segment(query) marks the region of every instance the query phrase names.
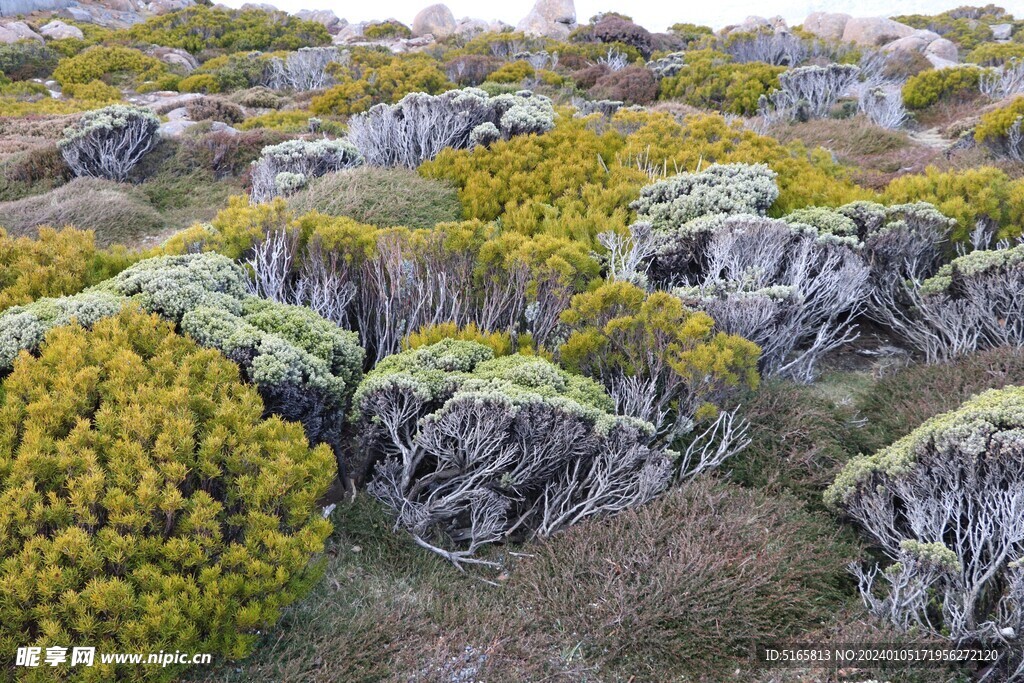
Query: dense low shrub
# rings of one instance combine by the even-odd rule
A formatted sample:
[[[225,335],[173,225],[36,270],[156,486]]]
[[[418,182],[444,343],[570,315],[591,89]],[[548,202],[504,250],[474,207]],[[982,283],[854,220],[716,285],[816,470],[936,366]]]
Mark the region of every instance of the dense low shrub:
[[[1024,45],[1012,43],[1005,43],[987,42],[979,45],[968,53],[963,59],[968,62],[983,66],[1000,66],[1010,61],[1024,59]]]
[[[806,513],[792,498],[769,497],[758,491],[698,479],[640,508],[629,510],[609,520],[586,522],[528,550],[531,556],[518,564],[510,583],[529,619],[570,635],[586,666],[657,681],[670,675],[685,679],[721,680],[734,676],[737,667],[750,665],[750,638],[765,640],[797,638],[818,626],[846,599],[843,568],[857,553],[851,543],[837,538],[833,526],[823,517]]]
[[[394,509],[398,525],[410,531],[417,543],[455,562],[487,562],[473,557],[480,546],[512,538],[545,537],[590,517],[612,513],[647,502],[667,486],[673,467],[665,453],[645,446],[653,430],[650,424],[610,414],[610,401],[596,382],[569,374],[540,357],[513,355],[495,359],[491,348],[472,342],[450,340],[391,356],[379,363],[360,385],[355,400],[365,456],[372,470],[368,491]],[[459,549],[445,548],[454,542]]]
[[[650,223],[655,230],[677,229],[699,218],[710,215],[735,214],[764,215],[778,197],[778,188],[775,181],[777,174],[766,165],[732,164],[715,164],[697,173],[681,173],[645,186],[641,191],[639,197],[631,206],[637,213],[639,219]]]
[[[252,88],[263,85],[269,68],[267,55],[259,52],[238,52],[213,58],[205,62],[196,70],[179,84],[178,90],[193,92],[228,92]]]
[[[238,369],[219,354],[174,334],[172,326],[138,312],[125,312],[96,324],[89,332],[76,325],[50,332],[35,355],[21,354],[0,390],[0,509],[0,606],[0,643],[4,647],[67,647],[70,641],[86,640],[100,652],[178,650],[242,657],[252,649],[258,632],[277,621],[281,609],[303,595],[317,575],[312,561],[332,529],[315,505],[335,474],[329,448],[310,449],[299,427],[274,418],[264,421],[259,396],[239,381]],[[179,668],[129,667],[99,663],[86,672],[107,679],[170,680]],[[90,675],[72,675],[73,680],[91,680]]]
[[[628,66],[622,69],[608,72],[596,78],[588,93],[592,99],[621,101],[628,105],[643,105],[654,101],[658,92],[658,83],[651,71],[645,67],[637,66]]]
[[[739,63],[764,63],[776,66],[796,67],[806,59],[810,52],[800,36],[792,32],[776,32],[772,27],[760,27],[750,31],[733,32],[726,36],[721,49],[732,56]]]
[[[993,34],[989,24],[1013,20],[1004,10],[992,4],[983,6],[966,6],[931,16],[918,14],[895,16],[894,20],[911,26],[918,29],[925,29],[933,31],[957,44],[961,50],[971,50],[982,43],[992,40]]]
[[[365,166],[341,172],[328,174],[313,180],[306,187],[289,198],[289,205],[298,215],[313,211],[332,216],[347,216],[359,222],[380,227],[401,226],[412,228],[431,228],[439,223],[458,221],[461,216],[461,208],[455,187],[445,182],[423,178],[413,171],[401,168],[377,168]]]
[[[372,56],[363,62],[354,57],[350,58],[346,66],[336,69],[334,75],[337,84],[311,100],[310,107],[316,115],[349,115],[365,111],[375,104],[392,104],[411,93],[440,94],[453,87],[437,62],[424,55],[381,57]]]
[[[363,157],[354,145],[344,140],[329,140],[325,139],[309,140],[297,139],[266,147],[261,151],[259,159],[252,163],[250,197],[253,202],[264,202],[280,195],[289,195],[303,187],[311,180],[326,174],[358,166],[363,163]]]
[[[967,99],[977,94],[982,70],[975,66],[968,65],[925,71],[908,79],[902,90],[905,105],[910,109],[924,109],[940,101]]]
[[[331,37],[323,25],[281,12],[268,12],[261,9],[249,9],[235,10],[217,7],[209,7],[200,4],[177,11],[153,17],[128,29],[127,34],[134,41],[184,49],[195,55],[209,48],[218,48],[227,52],[293,50],[304,47],[330,44]]]
[[[145,259],[83,294],[57,299],[41,299],[25,306],[10,308],[0,318],[0,367],[8,366],[20,350],[32,350],[41,342],[46,331],[74,319],[87,326],[118,311],[129,299],[138,302],[144,309],[168,319],[203,346],[216,348],[240,365],[243,377],[258,386],[268,412],[302,423],[310,440],[339,446],[340,432],[352,392],[362,373],[363,352],[354,333],[341,330],[306,308],[281,305],[247,294],[248,280],[243,270],[231,260],[216,254],[196,254]]]
[[[981,143],[985,143],[997,152],[1017,161],[1024,160],[1024,107],[1024,97],[1018,97],[1007,105],[983,115],[979,123],[974,130],[974,139]]]
[[[365,27],[363,33],[366,38],[373,40],[379,40],[393,38],[409,38],[413,35],[411,29],[406,25],[394,20],[387,20],[382,22],[372,23]]]
[[[727,113],[751,115],[757,112],[760,97],[767,95],[779,87],[779,76],[786,68],[756,62],[743,64],[734,62],[730,55],[707,50],[700,50],[686,53],[685,64],[676,75],[663,77],[660,84],[659,99],[678,100],[696,107],[716,110]]]
[[[99,80],[136,87],[145,81],[157,80],[167,74],[167,65],[158,59],[131,48],[116,46],[94,46],[72,57],[62,59],[54,70],[52,77],[63,86],[88,83],[95,80]]]
[[[50,191],[11,202],[0,203],[0,226],[7,228],[14,236],[33,236],[44,226],[60,227],[71,226],[95,232],[97,242],[102,246],[131,243],[139,237],[157,232],[166,225],[164,218],[149,202],[146,196],[139,188],[96,178],[77,178]]]
[[[58,64],[58,54],[48,46],[32,40],[0,44],[0,73],[12,80],[21,81],[37,78],[45,79],[49,77]]]
[[[124,181],[132,169],[156,144],[158,137],[159,120],[150,110],[131,106],[114,105],[86,113],[67,129],[59,142],[61,153],[75,175]]]
[[[685,309],[681,300],[665,292],[646,293],[635,285],[618,281],[575,296],[561,318],[569,337],[559,349],[559,358],[567,368],[591,376],[603,383],[615,403],[616,411],[654,424],[657,442],[670,445],[681,439],[699,441],[686,450],[679,466],[688,475],[716,466],[733,451],[742,434],[730,434],[731,416],[718,411],[727,406],[736,390],[757,387],[758,347],[744,339],[715,331],[715,322],[705,314]],[[723,441],[713,450],[699,451],[707,446],[697,435],[709,425],[699,423],[717,423],[725,433],[713,435]]]
[[[216,97],[201,97],[190,100],[186,105],[186,110],[191,120],[196,121],[212,120],[230,124],[239,123],[245,119],[245,115],[240,107],[226,100]]]
[[[1015,247],[971,252],[942,267],[934,277],[924,281],[910,281],[895,289],[883,302],[886,322],[928,361],[945,360],[974,351],[1003,346],[1024,346],[1024,299],[1020,296],[1024,288],[1024,243]]]
[[[882,193],[882,201],[889,203],[927,202],[937,207],[941,212],[958,222],[951,239],[958,243],[969,244],[971,234],[979,223],[994,228],[996,238],[1013,238],[1021,234],[1021,226],[1024,221],[1024,181],[1011,179],[1003,170],[990,166],[944,171],[929,166],[924,173],[902,175],[892,180]]]
[[[86,101],[107,102],[118,102],[122,100],[122,93],[117,87],[107,84],[100,80],[94,80],[87,83],[76,84],[76,83],[70,84],[62,88],[62,96]]]
[[[14,305],[25,304],[43,297],[56,297],[76,293],[112,276],[129,265],[134,258],[122,249],[106,250],[97,249],[93,232],[69,228],[58,231],[51,228],[41,228],[36,239],[25,237],[12,238],[0,228],[0,312]]]
[[[872,612],[903,630],[916,629],[960,643],[973,642],[1004,650],[1004,666],[1009,662],[1010,680],[1024,672],[1019,646],[1024,620],[1024,530],[1018,522],[1024,503],[1024,463],[1021,440],[1024,423],[1024,388],[1009,387],[980,394],[953,411],[933,418],[906,437],[872,455],[852,459],[825,494],[825,501],[856,521],[893,562],[883,570],[876,566],[865,570],[855,566],[863,599]]]
[[[366,112],[352,117],[349,122],[349,138],[370,165],[415,168],[424,162],[432,159],[445,148],[462,149],[480,145],[488,145],[499,140],[532,133],[537,134],[550,130],[554,125],[555,111],[549,99],[525,90],[512,95],[489,96],[482,90],[470,88],[451,91],[435,96],[424,93],[410,93],[394,105],[378,104]]]
[[[602,15],[591,24],[580,28],[572,35],[572,40],[627,45],[637,49],[645,59],[650,57],[652,50],[652,38],[651,33],[628,18],[612,13]]]

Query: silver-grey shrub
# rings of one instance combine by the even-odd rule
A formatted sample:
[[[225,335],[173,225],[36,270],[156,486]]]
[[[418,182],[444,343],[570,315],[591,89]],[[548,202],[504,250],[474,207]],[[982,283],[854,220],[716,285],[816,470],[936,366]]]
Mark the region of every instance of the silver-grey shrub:
[[[150,110],[127,105],[112,105],[101,109],[84,113],[74,124],[66,128],[58,144],[62,156],[75,175],[102,178],[118,181],[124,181],[143,156],[157,144],[159,120]]]
[[[849,64],[829,64],[825,66],[814,65],[792,68],[779,75],[780,88],[761,102],[762,114],[772,118],[780,118],[807,120],[826,117],[836,103],[856,82],[860,68]]]
[[[488,144],[495,140],[495,130],[502,139],[524,134],[545,132],[553,128],[555,113],[550,99],[527,90],[491,97],[481,89],[467,88],[434,95],[418,92],[407,95],[395,105],[379,104],[349,120],[349,137],[370,165],[415,168],[434,157],[445,148],[464,149],[479,144]]]
[[[650,223],[655,230],[674,230],[692,221],[710,215],[735,214],[763,215],[778,197],[779,192],[775,180],[777,174],[763,164],[714,164],[699,172],[685,172],[643,187],[639,198],[629,206],[637,212],[639,220]]]
[[[681,237],[692,242],[689,261],[680,270],[687,284],[674,290],[688,305],[706,311],[722,331],[743,336],[762,347],[760,366],[765,375],[780,375],[807,382],[815,378],[817,362],[826,353],[855,338],[855,327],[850,321],[865,307],[869,270],[860,255],[856,239],[821,233],[812,227],[759,216],[737,215],[711,221],[705,229]]]
[[[610,400],[596,381],[570,374],[540,357],[515,355],[494,359],[492,349],[475,342],[448,340],[388,357],[369,373],[356,392],[355,402],[370,479],[368,491],[394,509],[398,527],[408,530],[418,544],[460,564],[468,562],[491,564],[473,556],[481,546],[491,543],[548,536],[585,519],[614,513],[642,504],[665,489],[673,473],[667,453],[647,446],[653,427],[645,422],[612,414]]]
[[[1013,247],[972,252],[956,259],[942,267],[934,277],[924,280],[912,278],[893,283],[889,289],[878,291],[873,309],[876,316],[895,331],[930,362],[942,361],[976,351],[1002,346],[1024,346],[1024,244]]]
[[[250,200],[255,203],[268,201],[277,196],[298,190],[311,179],[330,173],[362,165],[363,157],[349,141],[321,139],[313,140],[296,139],[263,148],[259,159],[252,163]]]
[[[904,438],[873,455],[854,458],[845,467],[825,494],[826,503],[856,521],[891,560],[887,568],[850,566],[859,580],[863,601],[875,615],[903,630],[1004,650],[1004,660],[986,680],[1019,681],[1024,675],[1024,660],[1020,659],[1024,637],[1024,490],[1024,387],[1009,387],[980,394],[952,412],[935,417]]]
[[[289,53],[284,57],[271,57],[267,64],[266,86],[276,90],[310,91],[329,87],[335,81],[326,68],[330,63],[342,60],[342,52],[336,47],[306,47]]]

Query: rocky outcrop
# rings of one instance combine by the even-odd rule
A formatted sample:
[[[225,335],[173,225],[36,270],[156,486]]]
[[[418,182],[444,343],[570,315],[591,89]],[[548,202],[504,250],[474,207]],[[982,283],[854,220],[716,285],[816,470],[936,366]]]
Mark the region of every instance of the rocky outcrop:
[[[35,40],[41,43],[44,42],[44,38],[34,31],[23,21],[15,21],[6,24],[0,25],[0,43],[5,44],[15,43],[22,40]]]
[[[722,33],[726,35],[730,35],[742,33],[753,33],[761,31],[782,32],[786,32],[789,30],[786,21],[780,16],[776,16],[769,18],[753,15],[755,16],[748,16],[741,24],[726,27]]]
[[[445,4],[435,4],[421,10],[415,17],[411,27],[413,36],[417,37],[431,34],[437,39],[443,39],[455,33],[457,26],[456,20],[450,9]]]
[[[518,23],[517,30],[526,33],[527,35],[544,36],[557,39],[565,39],[577,26],[575,9],[573,0],[537,0],[530,13]]]
[[[62,9],[70,4],[70,0],[0,0],[0,16],[14,16],[31,13],[37,11],[54,11]]]
[[[146,5],[146,9],[153,14],[157,15],[161,15],[176,11],[182,10],[195,4],[195,0],[154,0]]]
[[[1014,24],[1007,23],[990,25],[989,27],[993,35],[993,40],[998,41],[1006,41],[1010,40],[1013,34]]]
[[[846,25],[852,17],[847,14],[839,13],[815,12],[807,16],[802,26],[804,30],[824,40],[833,41],[840,41],[843,37]]]
[[[108,28],[126,28],[144,21],[144,17],[140,12],[132,10],[117,10],[98,5],[82,5],[77,2],[73,2],[59,12],[59,16],[71,19],[77,22],[94,24]]]
[[[80,40],[84,38],[83,32],[78,27],[70,25],[58,20],[54,20],[41,27],[39,33],[46,38],[53,40],[58,40],[72,38]]]
[[[319,23],[325,26],[329,32],[333,35],[337,34],[343,28],[348,25],[348,21],[338,17],[332,10],[302,10],[296,13],[297,17],[304,20]]]
[[[471,38],[476,35],[486,32],[491,31],[492,27],[491,23],[481,19],[476,19],[465,17],[458,21],[455,30],[455,35],[466,38]]]
[[[880,47],[899,39],[914,35],[915,29],[904,24],[883,17],[869,17],[865,18],[851,18],[845,24],[842,41],[851,42],[861,46]]]
[[[196,58],[188,52],[181,49],[162,46],[154,46],[146,51],[147,54],[157,58],[169,65],[179,67],[179,70],[187,74],[198,68],[199,64]]]

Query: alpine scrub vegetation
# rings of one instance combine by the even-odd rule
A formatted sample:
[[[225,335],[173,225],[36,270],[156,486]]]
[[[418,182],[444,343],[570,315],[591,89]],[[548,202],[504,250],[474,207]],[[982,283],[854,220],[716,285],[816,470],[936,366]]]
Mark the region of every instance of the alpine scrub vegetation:
[[[825,493],[825,501],[857,522],[883,550],[892,563],[884,568],[855,569],[864,601],[872,613],[903,630],[914,628],[958,642],[978,642],[1003,650],[1010,681],[1024,671],[1019,652],[1024,606],[1024,531],[1018,522],[1024,506],[1024,473],[1021,428],[1024,424],[1024,388],[1013,386],[980,394],[955,410],[932,419],[906,437],[872,455],[852,459]]]
[[[495,359],[490,347],[470,341],[448,340],[390,356],[369,373],[358,389],[355,400],[369,471],[368,491],[395,511],[398,525],[409,530],[416,542],[457,564],[492,562],[474,556],[486,544],[517,538],[545,537],[590,517],[612,513],[647,502],[667,486],[673,471],[668,453],[646,446],[654,428],[648,422],[614,415],[611,402],[595,381],[568,373],[542,358],[515,354]]]
[[[102,178],[118,181],[126,180],[129,173],[156,144],[159,121],[151,111],[132,106],[114,105],[83,114],[73,125],[66,129],[59,143],[62,156],[75,175]]]
[[[327,443],[340,451],[340,435],[351,397],[362,374],[363,353],[356,334],[339,329],[309,309],[278,304],[248,294],[246,273],[228,258],[215,254],[197,254],[146,259],[81,294],[60,298],[38,300],[24,306],[11,307],[0,316],[0,367],[9,367],[21,350],[36,350],[48,331],[75,321],[87,327],[116,313],[132,301],[148,312],[158,314],[205,347],[218,349],[241,366],[242,377],[258,387],[267,411],[302,423],[311,442]]]
[[[332,528],[314,505],[333,477],[333,456],[326,446],[310,449],[299,426],[274,418],[262,420],[263,407],[257,392],[240,381],[238,368],[216,351],[203,349],[154,316],[127,309],[86,329],[74,325],[51,331],[34,355],[20,354],[0,390],[0,594],[0,645],[9,651],[25,646],[64,646],[87,642],[99,652],[188,651],[240,657],[251,651],[257,632],[278,620],[281,609],[303,595],[317,576],[315,560]],[[181,669],[101,664],[97,656],[95,667],[58,670],[62,680],[171,680]]]
[[[306,186],[309,180],[334,172],[362,165],[364,159],[355,146],[345,140],[308,140],[296,139],[263,148],[258,159],[252,163],[251,178],[251,201],[264,202],[281,195],[287,196]]]

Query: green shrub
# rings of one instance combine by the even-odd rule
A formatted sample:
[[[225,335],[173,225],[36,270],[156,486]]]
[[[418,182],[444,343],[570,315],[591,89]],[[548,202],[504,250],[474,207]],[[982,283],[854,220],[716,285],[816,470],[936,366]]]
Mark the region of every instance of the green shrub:
[[[414,55],[385,57],[383,61],[375,56],[366,66],[356,63],[347,68],[342,68],[336,75],[337,84],[311,100],[310,108],[313,113],[319,115],[348,115],[365,111],[374,104],[381,103],[393,104],[411,92],[423,92],[437,94],[454,88],[438,63],[423,53]]]
[[[220,81],[213,74],[205,73],[193,74],[181,80],[178,85],[181,92],[192,93],[199,93],[208,94],[221,92],[222,88]]]
[[[739,64],[733,62],[730,55],[709,50],[700,50],[686,53],[685,64],[678,74],[660,80],[659,100],[678,100],[689,105],[705,109],[712,109],[725,113],[751,115],[757,112],[759,98],[780,87],[778,77],[786,69],[758,62]]]
[[[919,14],[896,16],[892,19],[916,28],[933,31],[955,43],[961,51],[970,51],[980,44],[992,40],[993,34],[988,24],[1012,21],[1012,17],[1000,7],[990,4],[983,7],[974,7],[966,6],[931,16]]]
[[[1024,222],[1024,181],[1011,179],[1003,170],[989,166],[958,170],[944,171],[929,166],[923,174],[905,175],[893,179],[882,193],[883,201],[892,205],[922,201],[935,205],[941,212],[958,221],[952,237],[955,242],[969,243],[969,236],[979,220],[989,221],[997,227],[997,236],[1011,238],[1021,234],[1021,227]]]
[[[126,34],[133,41],[183,49],[197,55],[210,47],[228,52],[294,50],[304,47],[330,44],[330,35],[322,24],[303,20],[283,12],[267,12],[260,9],[235,10],[198,5],[154,17],[127,30]]]
[[[159,119],[150,110],[129,105],[112,105],[85,113],[66,129],[58,144],[63,157],[76,176],[84,176],[122,181],[126,180],[129,173],[158,142]]]
[[[118,102],[122,100],[122,92],[117,88],[107,84],[100,80],[94,80],[87,83],[73,83],[66,86],[62,89],[62,94],[67,97],[84,100],[100,102]]]
[[[167,71],[167,65],[158,59],[131,48],[116,46],[94,46],[72,57],[61,59],[53,74],[53,78],[63,86],[74,84],[85,84],[99,79],[112,84],[122,84],[135,87],[146,81],[156,80],[165,75]]]
[[[963,58],[965,62],[969,62],[982,66],[999,66],[1015,60],[1024,59],[1024,45],[1012,43],[999,43],[992,42],[980,44]]]
[[[976,66],[967,65],[926,71],[911,77],[903,86],[902,93],[904,104],[910,109],[924,109],[941,101],[961,100],[968,99],[977,95],[982,70]]]
[[[40,228],[36,239],[25,237],[11,238],[0,228],[0,311],[45,297],[56,297],[76,293],[112,276],[126,267],[134,260],[124,249],[102,250],[96,248],[93,232],[68,228],[58,231],[51,228]]]
[[[377,23],[372,23],[365,27],[363,34],[366,38],[373,40],[379,40],[391,38],[408,38],[412,37],[412,32],[410,28],[400,22],[393,20],[389,20]]]
[[[84,330],[76,325],[50,332],[35,356],[21,355],[0,391],[0,557],[0,645],[10,651],[19,646],[61,646],[86,641],[100,652],[182,650],[238,658],[250,652],[258,631],[276,623],[281,609],[304,594],[318,575],[313,560],[332,529],[315,505],[335,474],[329,448],[310,449],[299,427],[277,419],[261,420],[262,406],[256,391],[240,383],[237,368],[215,351],[201,349],[155,317],[127,311]],[[74,680],[118,679],[169,681],[180,669],[99,664],[93,669],[65,669]]]
[[[1024,96],[1019,96],[1008,104],[983,115],[974,130],[974,138],[977,142],[987,144],[998,152],[1017,160],[1024,158],[1024,133],[1020,130],[1024,124]]]
[[[312,180],[307,187],[289,198],[289,205],[298,215],[315,211],[326,215],[350,217],[362,223],[383,227],[402,226],[413,228],[430,228],[439,223],[458,221],[461,216],[461,208],[455,187],[446,182],[422,178],[414,171],[402,168],[389,168],[361,167],[337,173],[331,173]]]
[[[57,53],[50,47],[33,40],[26,40],[12,43],[0,44],[0,70],[6,77],[17,81],[38,78],[43,79],[48,78],[56,67],[59,59]]]
[[[16,236],[33,235],[42,226],[64,227],[70,226],[95,232],[97,241],[101,246],[130,243],[141,236],[154,233],[164,227],[164,218],[149,203],[141,188],[96,178],[77,178],[66,184],[39,195],[29,196],[16,201],[0,203],[0,225]]]
[[[13,307],[0,316],[0,369],[10,363],[18,351],[35,349],[45,332],[77,316],[84,325],[115,313],[129,299],[173,322],[203,346],[218,349],[241,366],[243,377],[259,387],[267,412],[304,423],[310,441],[338,446],[344,416],[356,385],[362,375],[363,350],[358,346],[358,336],[329,323],[308,308],[274,303],[248,294],[244,271],[232,261],[217,254],[194,254],[145,259],[82,294],[58,299],[42,299],[22,307]]]

